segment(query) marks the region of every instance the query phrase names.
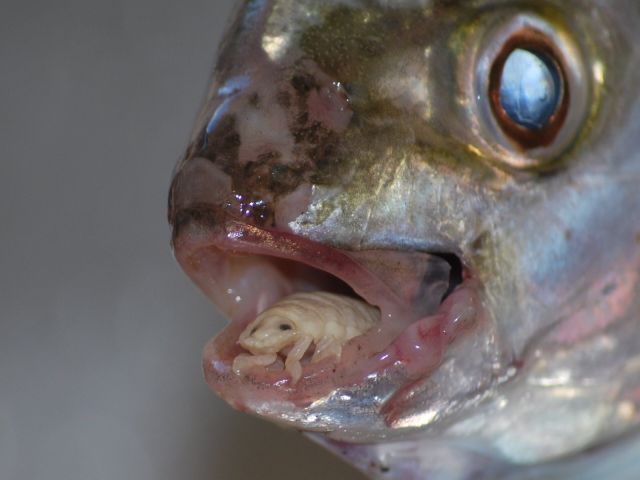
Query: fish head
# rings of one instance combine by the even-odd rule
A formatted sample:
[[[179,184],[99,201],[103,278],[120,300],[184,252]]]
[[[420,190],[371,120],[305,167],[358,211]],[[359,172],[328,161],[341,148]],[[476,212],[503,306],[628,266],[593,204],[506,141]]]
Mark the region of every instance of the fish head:
[[[639,10],[633,1],[386,0],[243,1],[220,49],[211,87],[185,155],[176,168],[170,192],[169,211],[174,252],[183,269],[232,322],[204,350],[206,382],[234,407],[307,432],[370,474],[396,478],[473,478],[480,468],[489,479],[518,466],[556,461],[608,442],[637,428],[640,397],[640,332],[638,328],[640,240],[640,154],[636,145],[640,132],[640,53]],[[327,291],[353,297],[380,310],[377,326],[346,343],[340,357],[305,365],[298,383],[274,368],[234,374],[232,360],[245,351],[237,340],[260,313],[295,292]]]

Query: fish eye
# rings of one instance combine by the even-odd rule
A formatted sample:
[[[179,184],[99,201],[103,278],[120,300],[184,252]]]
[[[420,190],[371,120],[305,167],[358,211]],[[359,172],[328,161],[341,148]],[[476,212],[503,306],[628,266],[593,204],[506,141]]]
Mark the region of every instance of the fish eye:
[[[560,74],[556,65],[539,53],[520,48],[511,51],[504,64],[499,81],[499,89],[497,97],[499,101],[498,106],[503,109],[511,121],[523,128],[534,130],[541,130],[546,126],[557,109],[562,91],[562,86],[560,82]]]
[[[564,71],[544,36],[535,32],[524,31],[513,36],[506,44],[495,60],[491,68],[489,84],[489,95],[492,110],[501,129],[511,138],[525,149],[548,145],[554,140],[566,117],[569,98]]]
[[[283,331],[291,330],[292,328],[292,326],[288,324],[282,323],[284,324],[280,324],[279,327],[280,330]]]
[[[552,22],[536,13],[515,12],[510,16],[507,10],[498,16],[488,12],[482,21],[487,26],[468,38],[469,53],[460,56],[462,78],[473,101],[460,103],[471,108],[464,113],[473,113],[469,118],[475,146],[493,162],[510,169],[527,170],[546,170],[561,164],[561,159],[576,139],[589,113],[592,81],[580,41],[580,32],[573,27],[570,19],[565,20],[559,13]]]

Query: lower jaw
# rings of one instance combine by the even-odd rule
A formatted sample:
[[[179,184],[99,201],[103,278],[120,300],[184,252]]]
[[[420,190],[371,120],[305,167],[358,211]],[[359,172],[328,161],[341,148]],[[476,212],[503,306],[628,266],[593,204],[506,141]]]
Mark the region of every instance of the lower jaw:
[[[237,344],[237,339],[252,318],[233,321],[204,347],[203,362],[206,379],[211,387],[237,409],[246,410],[248,405],[257,402],[285,402],[301,409],[337,390],[361,385],[378,378],[402,378],[407,385],[429,375],[441,362],[450,343],[467,330],[474,327],[476,322],[476,301],[475,285],[473,281],[466,281],[449,296],[436,313],[417,320],[389,340],[389,327],[382,325],[346,344],[339,361],[329,359],[304,365],[303,374],[298,383],[293,383],[288,373],[278,367],[272,368],[257,367],[240,375],[234,372],[232,367],[235,356],[247,352]]]
[[[439,306],[410,301],[402,277],[395,286],[393,275],[384,280],[371,272],[379,267],[380,256],[366,252],[343,252],[288,234],[263,230],[243,224],[227,223],[223,232],[192,229],[175,240],[176,255],[183,267],[208,296],[232,319],[231,323],[205,347],[203,362],[206,380],[213,389],[236,409],[266,415],[275,413],[280,421],[289,419],[298,429],[301,417],[290,413],[303,410],[338,391],[364,387],[373,388],[383,382],[390,386],[376,397],[382,413],[393,409],[394,393],[431,374],[440,364],[450,344],[459,336],[476,325],[478,305],[477,294],[479,286],[473,278],[465,277]],[[236,356],[245,352],[237,343],[239,335],[258,313],[291,293],[327,289],[335,292],[355,294],[381,310],[381,322],[364,335],[356,337],[345,345],[339,360],[327,359],[317,363],[304,365],[302,377],[297,383],[292,382],[287,372],[276,368],[256,368],[239,375],[233,372],[232,364]],[[252,276],[263,275],[264,290],[256,291],[247,281]],[[433,256],[413,253],[408,263],[425,262],[426,269]],[[393,260],[395,265],[399,261],[397,252]],[[372,257],[379,263],[372,266]],[[292,267],[296,274],[291,276]]]

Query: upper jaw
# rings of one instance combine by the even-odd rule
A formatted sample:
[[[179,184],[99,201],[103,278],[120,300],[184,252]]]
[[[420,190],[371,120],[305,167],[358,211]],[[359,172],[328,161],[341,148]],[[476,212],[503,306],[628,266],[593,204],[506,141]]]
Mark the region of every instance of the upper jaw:
[[[210,386],[233,406],[303,430],[321,431],[339,440],[363,442],[380,440],[418,426],[415,420],[416,401],[434,395],[424,387],[430,377],[437,378],[442,362],[451,364],[452,355],[470,358],[491,353],[492,336],[481,306],[482,287],[467,270],[453,281],[450,263],[440,256],[419,252],[402,252],[390,250],[349,251],[321,244],[291,233],[257,226],[232,218],[211,206],[198,209],[184,209],[173,216],[175,255],[186,272],[229,318],[232,322],[205,347],[203,362],[206,379]],[[244,328],[262,311],[292,293],[317,290],[336,292],[358,297],[381,310],[381,323],[364,335],[353,339],[344,346],[340,360],[329,359],[305,366],[300,381],[294,384],[286,373],[276,368],[258,369],[239,376],[232,371],[233,358],[245,351],[236,343]],[[472,363],[458,362],[453,368],[449,365],[441,376],[448,382],[454,370],[464,363],[470,371],[456,373],[480,379],[480,384],[489,384],[493,374]],[[459,380],[440,392],[464,389],[464,383]],[[465,344],[476,353],[464,351]]]

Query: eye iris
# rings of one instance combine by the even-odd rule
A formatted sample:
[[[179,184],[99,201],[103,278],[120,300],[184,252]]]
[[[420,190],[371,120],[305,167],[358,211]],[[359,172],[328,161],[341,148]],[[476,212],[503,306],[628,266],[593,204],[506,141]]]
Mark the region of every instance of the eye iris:
[[[547,126],[548,122],[558,108],[561,94],[561,83],[560,74],[554,63],[540,54],[520,48],[516,48],[509,55],[504,64],[500,81],[499,93],[501,106],[512,121],[521,126],[533,130],[540,130]]]

